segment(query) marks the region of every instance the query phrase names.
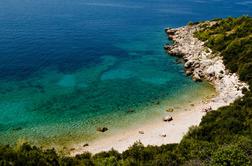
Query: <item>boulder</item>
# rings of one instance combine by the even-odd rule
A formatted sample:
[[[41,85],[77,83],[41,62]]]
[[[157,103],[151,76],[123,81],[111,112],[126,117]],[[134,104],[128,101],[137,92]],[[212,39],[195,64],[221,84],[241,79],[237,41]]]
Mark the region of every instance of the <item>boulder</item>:
[[[215,75],[215,70],[214,66],[210,66],[210,68],[209,66],[206,72],[207,72],[207,73],[210,77],[214,77]]]
[[[195,73],[192,78],[194,81],[201,81],[201,80],[200,76],[196,73]]]
[[[187,71],[185,72],[187,76],[189,76],[193,73],[191,69],[187,69],[189,70],[185,70]]]
[[[139,131],[139,134],[144,134],[144,131]]]
[[[166,137],[166,135],[167,134],[163,133],[159,135],[162,137]]]
[[[192,66],[193,62],[189,60],[190,61],[187,61],[184,65],[185,68],[190,68]]]
[[[175,110],[172,108],[170,108],[165,111],[167,112],[173,112]]]
[[[169,45],[165,45],[163,46],[165,50],[167,50],[171,47]]]
[[[200,66],[201,65],[197,62],[193,64],[194,69],[195,68],[199,68]]]
[[[85,147],[89,146],[89,144],[87,143],[82,146]]]
[[[171,36],[175,35],[176,31],[175,29],[167,28],[166,27],[165,32],[170,36]]]
[[[222,79],[224,76],[224,74],[219,74],[219,79]]]
[[[169,115],[165,117],[164,116],[163,121],[168,122],[173,120],[172,116]]]
[[[205,112],[207,112],[205,113],[212,111],[212,108],[210,107],[208,108],[206,108],[202,111]]]
[[[96,130],[100,132],[105,132],[109,129],[106,127],[97,127]]]
[[[173,28],[168,27],[164,29],[165,31],[166,34],[167,32],[168,31],[172,29]]]

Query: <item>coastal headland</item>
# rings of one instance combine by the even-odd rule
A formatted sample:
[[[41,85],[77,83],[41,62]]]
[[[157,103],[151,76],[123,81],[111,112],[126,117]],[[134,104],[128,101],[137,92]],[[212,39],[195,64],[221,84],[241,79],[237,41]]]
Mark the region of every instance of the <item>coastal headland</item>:
[[[205,101],[201,100],[191,105],[188,102],[187,111],[182,111],[171,113],[165,117],[161,117],[141,126],[107,137],[105,137],[86,143],[74,145],[73,150],[69,153],[72,155],[80,154],[86,151],[97,153],[103,151],[107,151],[113,148],[118,151],[121,152],[127,149],[136,142],[139,141],[145,145],[159,145],[171,143],[179,143],[183,137],[188,131],[191,126],[199,125],[202,118],[206,113],[212,110],[215,110],[221,107],[226,106],[243,96],[242,89],[249,86],[245,83],[240,81],[237,74],[229,72],[226,68],[221,57],[218,53],[214,52],[209,48],[205,46],[203,42],[196,38],[193,34],[197,31],[200,30],[202,25],[207,26],[212,26],[217,22],[214,21],[210,22],[205,22],[197,24],[184,26],[179,28],[170,28],[164,29],[168,36],[173,41],[173,45],[164,45],[165,50],[172,56],[176,56],[183,59],[184,61],[185,72],[187,76],[192,76],[192,80],[199,81],[206,80],[214,86],[216,91],[216,95],[212,96],[209,100]],[[88,146],[83,146],[84,144]]]

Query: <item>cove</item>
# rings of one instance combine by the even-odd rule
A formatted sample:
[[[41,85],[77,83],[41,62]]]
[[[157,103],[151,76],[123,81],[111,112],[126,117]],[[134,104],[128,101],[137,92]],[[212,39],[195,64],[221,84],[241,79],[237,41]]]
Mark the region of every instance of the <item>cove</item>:
[[[48,146],[56,145],[65,145],[86,140],[91,140],[104,136],[96,132],[96,127],[105,126],[109,128],[109,133],[116,133],[149,121],[154,117],[158,117],[168,107],[173,107],[201,97],[213,91],[212,87],[206,83],[194,83],[190,77],[185,77],[182,64],[177,64],[175,58],[168,56],[163,49],[163,45],[169,42],[163,31],[166,26],[176,27],[185,24],[191,20],[196,21],[215,17],[236,16],[242,14],[238,11],[250,11],[250,6],[222,1],[211,1],[203,2],[180,0],[176,2],[158,1],[126,1],[100,0],[95,3],[91,1],[67,1],[61,2],[57,0],[39,2],[34,0],[22,3],[16,0],[7,1],[3,0],[0,4],[0,24],[0,82],[0,143],[6,144],[24,140]],[[135,110],[129,114],[128,110]],[[217,7],[218,10],[210,10]]]

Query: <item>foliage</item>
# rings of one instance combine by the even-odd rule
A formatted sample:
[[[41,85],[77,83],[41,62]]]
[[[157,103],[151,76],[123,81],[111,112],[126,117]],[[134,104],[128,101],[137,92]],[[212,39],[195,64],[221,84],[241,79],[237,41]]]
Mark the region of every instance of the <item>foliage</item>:
[[[230,166],[234,165],[247,166],[251,165],[251,164],[248,158],[242,149],[238,148],[239,147],[233,146],[231,146],[233,145],[218,149],[213,155],[211,162],[211,165],[216,166]]]
[[[93,155],[89,153],[84,153],[75,157],[59,156],[54,149],[48,150],[44,150],[40,148],[26,144],[25,143],[15,147],[5,146],[0,146],[0,165],[56,165],[70,166],[73,165],[85,165],[90,166],[94,165],[103,166],[135,166],[155,165],[159,166],[194,165],[230,165],[239,166],[252,164],[252,93],[247,89],[243,89],[244,97],[237,100],[229,106],[207,113],[198,127],[192,127],[179,144],[171,144],[159,146],[150,146],[144,147],[139,141],[123,153],[119,153],[114,150],[107,152],[103,152]],[[195,33],[195,36],[204,41],[206,45],[214,51],[219,53],[223,58],[226,66],[232,72],[237,72],[241,80],[247,81],[252,88],[252,18],[247,16],[237,18],[217,19],[213,20],[217,23],[212,26],[203,25],[201,30]]]
[[[240,75],[242,80],[247,81],[250,79],[251,75],[252,67],[251,63],[252,59],[252,18],[247,16],[236,18],[229,18],[217,21],[215,25],[211,26],[206,26],[201,30],[195,33],[195,36],[201,40],[206,41],[206,45],[213,50],[220,52],[224,60],[225,64],[231,72],[238,72]],[[244,71],[245,69],[245,73],[249,75],[245,77]]]

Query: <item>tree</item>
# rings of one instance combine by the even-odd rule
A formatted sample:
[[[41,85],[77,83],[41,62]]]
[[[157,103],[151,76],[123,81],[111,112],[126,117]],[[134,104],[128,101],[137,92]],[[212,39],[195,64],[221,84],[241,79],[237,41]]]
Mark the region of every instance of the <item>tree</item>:
[[[248,157],[240,148],[236,146],[231,145],[226,147],[221,147],[213,154],[211,162],[211,165],[216,166],[250,166],[251,164]]]

